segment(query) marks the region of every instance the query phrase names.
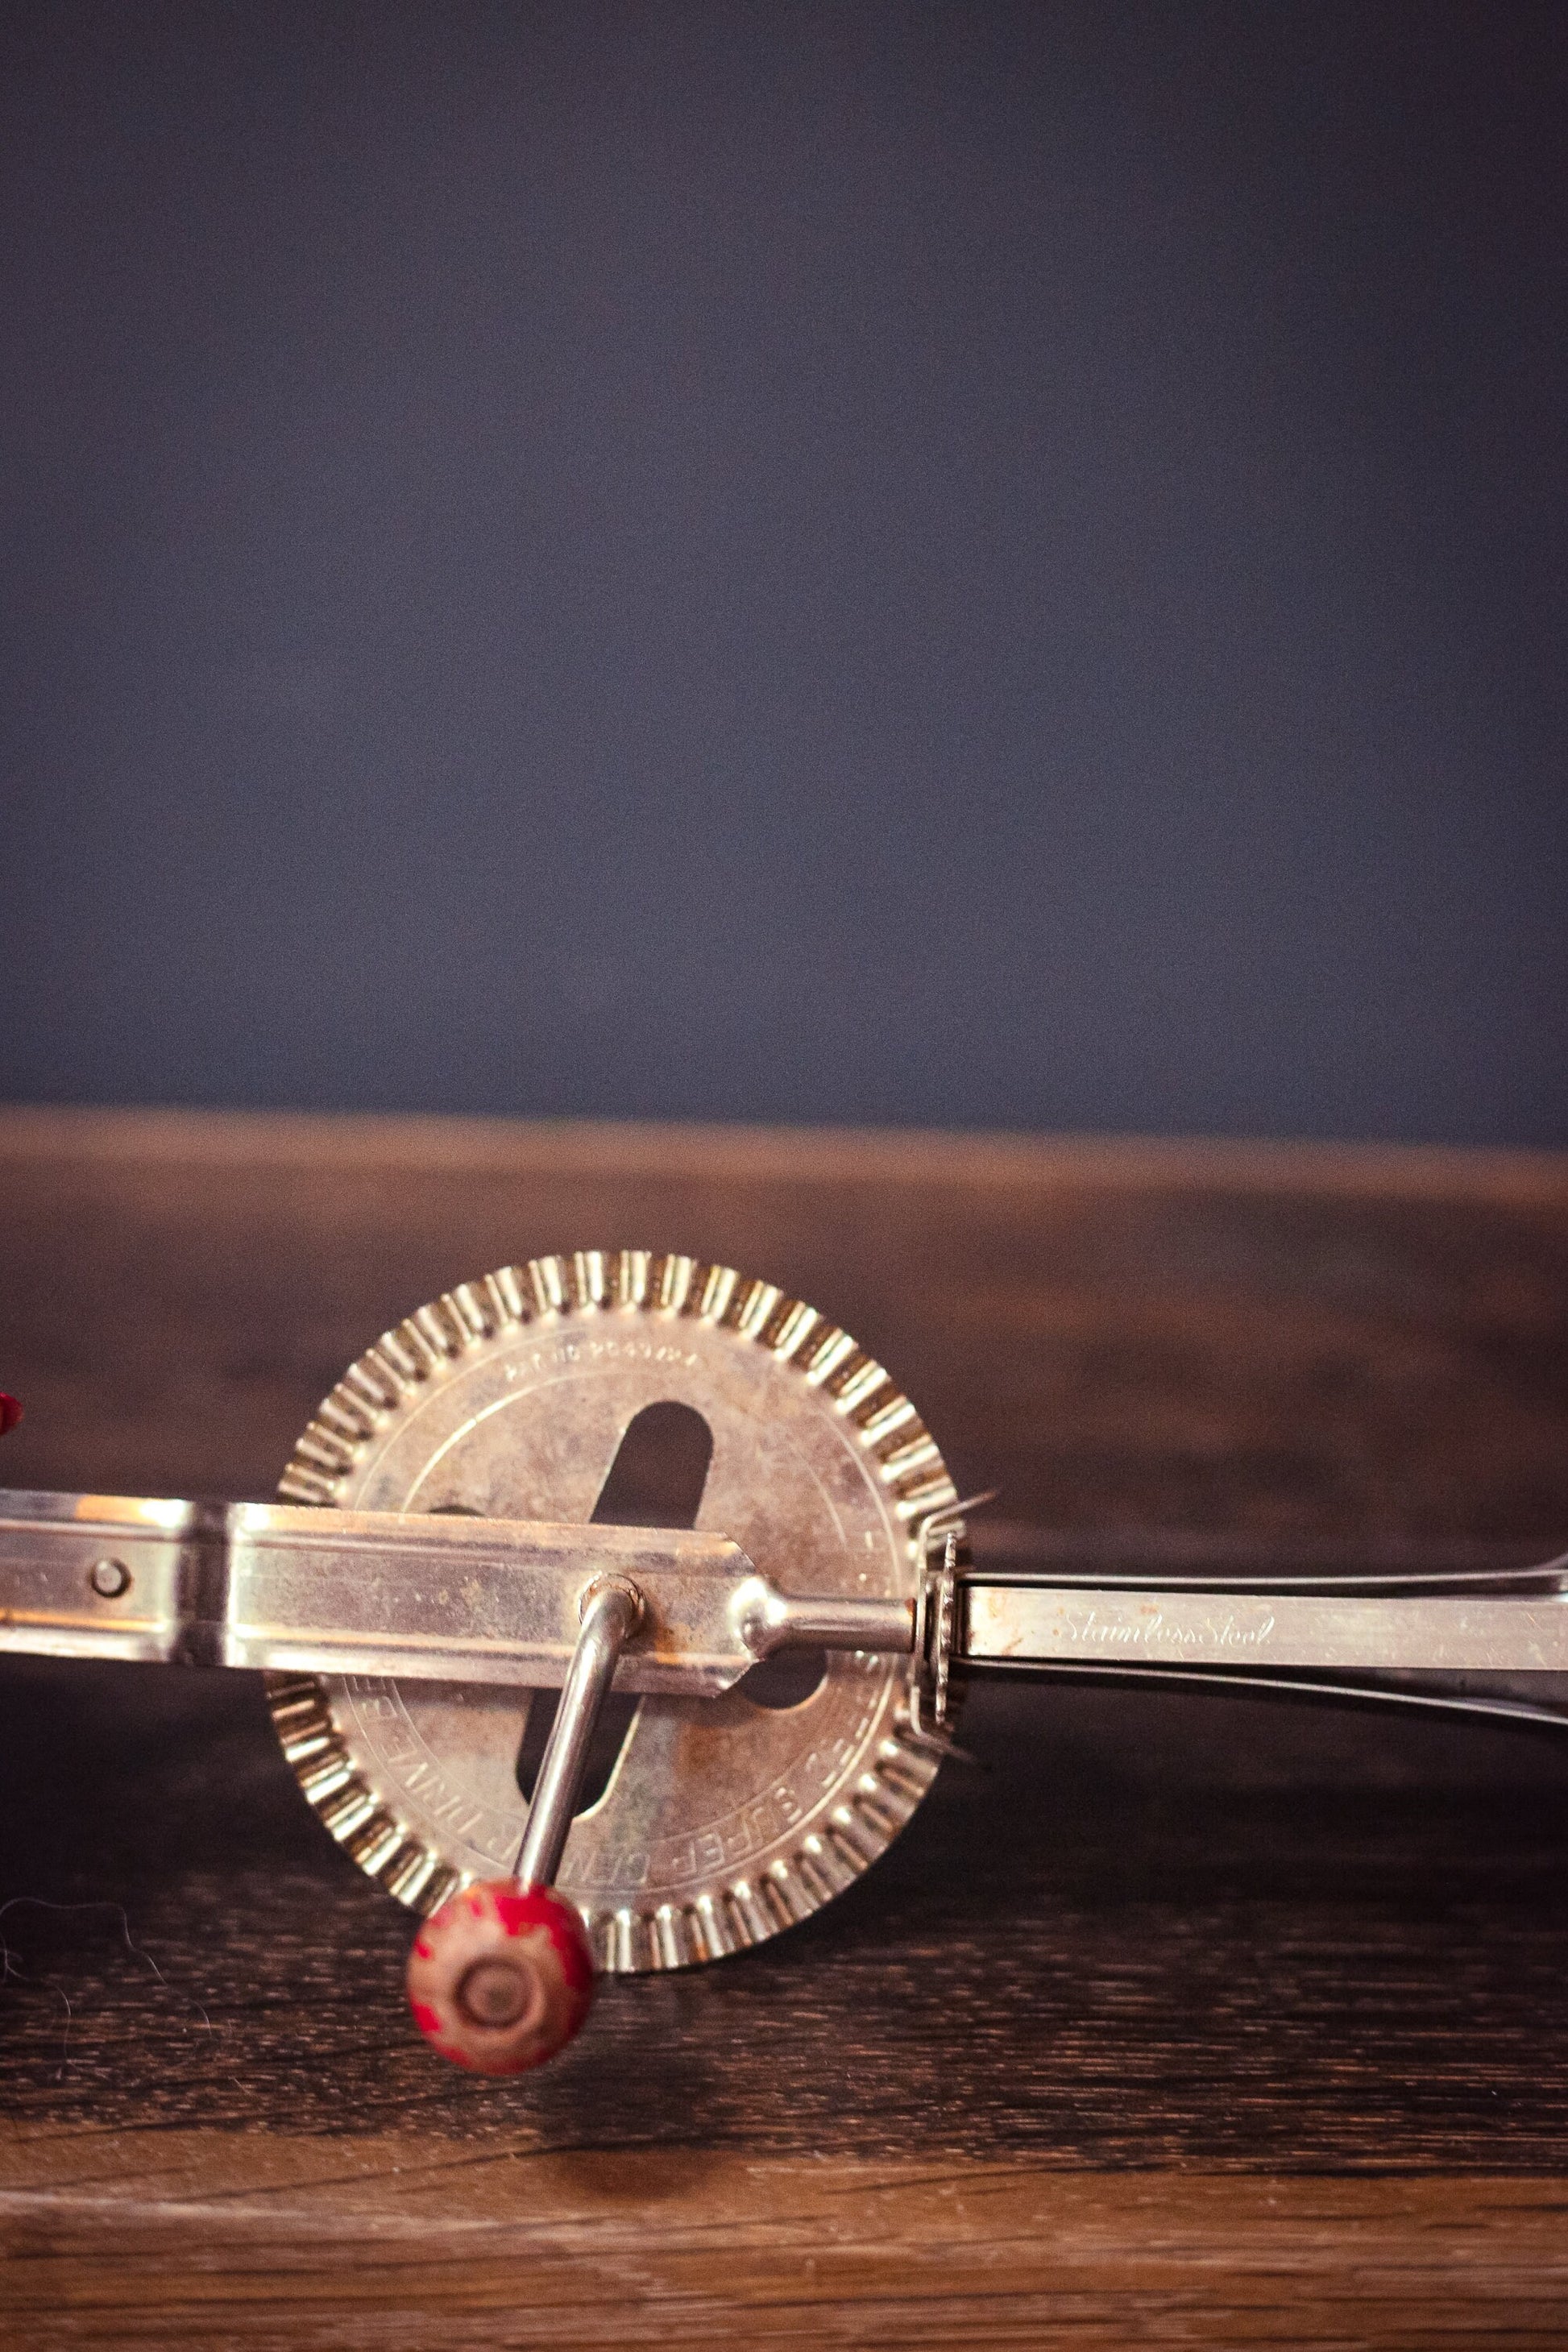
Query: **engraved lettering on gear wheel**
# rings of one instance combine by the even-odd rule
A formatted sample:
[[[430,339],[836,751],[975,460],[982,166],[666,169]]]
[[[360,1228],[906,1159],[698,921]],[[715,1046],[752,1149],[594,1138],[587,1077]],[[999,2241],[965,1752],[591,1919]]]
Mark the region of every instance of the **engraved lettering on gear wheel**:
[[[733,1538],[764,1574],[790,1591],[904,1598],[915,1589],[917,1529],[956,1495],[935,1444],[908,1401],[847,1333],[771,1285],[682,1256],[628,1250],[544,1257],[463,1284],[388,1332],[346,1372],[303,1433],[279,1488],[282,1499],[313,1505],[587,1522],[629,1423],[647,1405],[677,1401],[703,1415],[713,1448],[696,1526]],[[718,1698],[643,1696],[603,1796],[574,1823],[556,1883],[580,1910],[601,1969],[636,1972],[706,1961],[758,1943],[816,1910],[885,1851],[935,1778],[936,1758],[910,1736],[902,1659],[830,1653],[825,1680],[796,1706],[766,1709],[738,1688]],[[370,1875],[416,1910],[429,1915],[456,1889],[510,1869],[528,1817],[516,1770],[531,1704],[552,1706],[554,1694],[294,1675],[268,1677],[273,1720],[302,1789],[329,1831]]]

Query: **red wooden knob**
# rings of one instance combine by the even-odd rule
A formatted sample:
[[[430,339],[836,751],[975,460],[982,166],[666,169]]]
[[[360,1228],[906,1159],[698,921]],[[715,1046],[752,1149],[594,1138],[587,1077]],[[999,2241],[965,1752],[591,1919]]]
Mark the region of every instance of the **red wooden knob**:
[[[578,1913],[548,1886],[521,1890],[513,1879],[476,1885],[448,1900],[422,1927],[410,1951],[406,1989],[419,2029],[440,2053],[471,2071],[495,2075],[518,2074],[551,2058],[581,2030],[592,2003],[595,1979],[591,1952]]]

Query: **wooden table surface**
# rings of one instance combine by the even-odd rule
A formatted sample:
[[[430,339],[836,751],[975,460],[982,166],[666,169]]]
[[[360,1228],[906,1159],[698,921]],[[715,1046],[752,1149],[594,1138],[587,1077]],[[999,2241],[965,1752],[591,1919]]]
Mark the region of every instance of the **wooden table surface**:
[[[279,1761],[254,1679],[12,1660],[1,1668],[0,2341],[11,2344],[375,2347],[625,2344],[1562,2346],[1568,2320],[1568,1740],[1235,1699],[993,1685],[971,1699],[973,1768],[952,1767],[890,1854],[826,1912],[757,1952],[709,1969],[607,1984],[587,2035],[538,2079],[485,2086],[449,2074],[408,2035],[400,1995],[407,1918],[331,1844]],[[1545,1157],[416,1121],[12,1111],[0,1114],[0,1378],[29,1408],[0,1459],[7,1485],[265,1496],[317,1398],[380,1329],[465,1276],[552,1248],[636,1242],[739,1264],[832,1312],[909,1387],[964,1486],[1000,1485],[990,1552],[1038,1557],[1146,1528],[1335,1559],[1357,1540],[1448,1546],[1455,1558],[1517,1558],[1568,1541],[1568,1161]]]

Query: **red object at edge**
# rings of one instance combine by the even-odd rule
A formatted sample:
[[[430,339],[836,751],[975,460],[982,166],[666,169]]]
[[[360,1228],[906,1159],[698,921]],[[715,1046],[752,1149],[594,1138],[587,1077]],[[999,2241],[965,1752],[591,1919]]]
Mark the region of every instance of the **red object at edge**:
[[[0,1392],[0,1436],[6,1434],[19,1423],[24,1416],[22,1404],[16,1397],[5,1392]]]

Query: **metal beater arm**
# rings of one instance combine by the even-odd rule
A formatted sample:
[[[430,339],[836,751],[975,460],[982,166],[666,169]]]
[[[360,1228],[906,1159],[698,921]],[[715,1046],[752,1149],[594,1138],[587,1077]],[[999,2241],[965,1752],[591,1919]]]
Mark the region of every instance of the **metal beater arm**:
[[[580,1638],[579,1599],[596,1577],[617,1576],[639,1591],[642,1613],[615,1672],[617,1689],[717,1696],[775,1648],[806,1643],[899,1652],[910,1648],[910,1603],[784,1595],[769,1583],[738,1546],[714,1534],[599,1525],[575,1526],[245,1504],[228,1506],[101,1496],[0,1493],[0,1650],[77,1657],[554,1687],[565,1681]]]

